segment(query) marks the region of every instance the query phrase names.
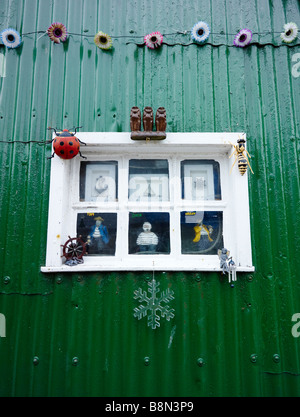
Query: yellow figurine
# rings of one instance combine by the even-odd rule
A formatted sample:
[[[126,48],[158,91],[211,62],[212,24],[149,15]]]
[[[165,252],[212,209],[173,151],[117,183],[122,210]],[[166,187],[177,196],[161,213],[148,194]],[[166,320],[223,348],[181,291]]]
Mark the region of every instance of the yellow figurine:
[[[211,226],[206,226],[201,223],[198,223],[194,228],[195,233],[195,237],[193,240],[194,243],[196,243],[200,241],[201,237],[202,228],[206,233],[204,234],[207,234],[209,241],[213,241],[213,240],[210,236],[210,232],[211,234],[213,230]]]

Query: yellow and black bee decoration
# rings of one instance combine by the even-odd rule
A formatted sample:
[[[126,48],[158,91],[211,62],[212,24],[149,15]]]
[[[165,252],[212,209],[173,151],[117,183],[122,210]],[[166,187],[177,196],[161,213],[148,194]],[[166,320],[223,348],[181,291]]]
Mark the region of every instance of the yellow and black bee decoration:
[[[230,156],[229,158],[231,158],[234,154],[235,156],[235,160],[230,171],[231,174],[231,172],[237,160],[238,160],[238,168],[241,175],[244,175],[247,170],[248,165],[252,173],[253,173],[251,166],[247,157],[251,158],[250,154],[248,152],[245,147],[245,142],[247,141],[243,138],[239,138],[237,141],[237,145],[234,145],[231,143],[234,148],[235,148],[233,152]]]

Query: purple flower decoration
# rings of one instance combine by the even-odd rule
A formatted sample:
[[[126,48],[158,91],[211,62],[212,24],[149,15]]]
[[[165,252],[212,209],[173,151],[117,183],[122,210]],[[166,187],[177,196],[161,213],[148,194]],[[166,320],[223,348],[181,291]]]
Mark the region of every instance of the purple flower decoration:
[[[234,45],[238,47],[244,47],[250,44],[250,43],[252,39],[252,33],[250,30],[246,29],[241,29],[237,34],[234,39]]]

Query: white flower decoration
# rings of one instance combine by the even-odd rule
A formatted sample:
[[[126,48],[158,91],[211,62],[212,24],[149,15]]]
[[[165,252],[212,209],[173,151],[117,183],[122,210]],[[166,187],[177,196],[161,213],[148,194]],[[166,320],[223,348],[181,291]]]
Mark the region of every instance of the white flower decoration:
[[[297,38],[298,32],[298,28],[296,24],[292,22],[291,22],[284,25],[284,31],[280,36],[283,42],[287,43],[291,43],[292,42]]]
[[[111,36],[101,31],[100,31],[95,35],[94,40],[94,41],[97,47],[103,50],[107,50],[111,49],[113,44]]]
[[[3,30],[0,34],[0,39],[4,45],[8,48],[16,48],[21,44],[22,40],[20,33],[14,29],[10,28]]]
[[[202,43],[206,41],[208,38],[210,33],[210,29],[207,23],[202,21],[200,21],[194,25],[191,31],[191,37],[194,41],[198,43]]]

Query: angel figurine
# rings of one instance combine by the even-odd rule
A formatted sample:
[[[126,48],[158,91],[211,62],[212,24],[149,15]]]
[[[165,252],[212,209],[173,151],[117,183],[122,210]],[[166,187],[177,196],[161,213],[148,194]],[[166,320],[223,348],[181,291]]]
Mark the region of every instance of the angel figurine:
[[[222,274],[228,273],[228,280],[229,282],[234,281],[236,281],[236,267],[235,263],[232,259],[232,257],[229,257],[230,253],[230,251],[225,248],[218,250],[218,256],[220,260],[220,267],[222,270]]]

